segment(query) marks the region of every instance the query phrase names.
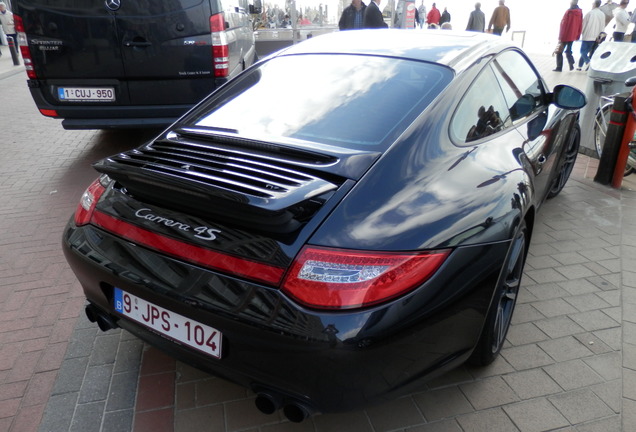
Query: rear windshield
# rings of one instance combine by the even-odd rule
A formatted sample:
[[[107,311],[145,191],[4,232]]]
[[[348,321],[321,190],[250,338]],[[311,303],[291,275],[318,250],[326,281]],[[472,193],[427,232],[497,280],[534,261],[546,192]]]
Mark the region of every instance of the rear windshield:
[[[200,107],[184,122],[198,126],[234,130],[242,135],[264,139],[271,137],[286,137],[335,145],[354,149],[386,147],[425,109],[454,76],[449,68],[430,63],[373,56],[351,55],[294,55],[274,58],[224,87],[211,101],[210,105]]]

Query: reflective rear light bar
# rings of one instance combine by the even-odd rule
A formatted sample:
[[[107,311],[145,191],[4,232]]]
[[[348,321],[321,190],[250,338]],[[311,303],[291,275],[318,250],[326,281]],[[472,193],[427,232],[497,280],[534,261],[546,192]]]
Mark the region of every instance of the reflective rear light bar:
[[[92,213],[91,224],[102,228],[110,232],[135,243],[183,260],[234,275],[276,286],[280,283],[284,272],[283,268],[273,266],[228,255],[164,236],[113,217],[98,210]]]

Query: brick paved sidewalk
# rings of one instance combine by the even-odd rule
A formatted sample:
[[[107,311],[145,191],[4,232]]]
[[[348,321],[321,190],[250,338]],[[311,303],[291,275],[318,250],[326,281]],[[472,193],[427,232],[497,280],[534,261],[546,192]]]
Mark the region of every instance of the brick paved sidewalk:
[[[417,393],[371,409],[347,414],[317,416],[297,426],[286,421],[278,414],[266,417],[254,409],[254,395],[246,390],[177,363],[122,331],[100,332],[81,315],[84,301],[80,288],[61,254],[61,231],[84,189],[95,176],[89,163],[140,143],[145,137],[129,132],[64,131],[58,121],[41,117],[30,98],[23,73],[1,78],[0,124],[3,136],[0,142],[0,340],[0,431],[181,431],[200,430],[223,431],[544,431],[636,431],[636,274],[633,259],[636,218],[636,194],[628,191],[615,191],[593,184],[594,161],[582,156],[563,194],[545,205],[538,217],[517,311],[502,356],[487,369],[462,367],[433,381]],[[584,74],[564,74],[560,76],[545,74],[551,84],[564,77],[581,85]],[[551,67],[552,58],[542,56],[537,63],[542,71]]]

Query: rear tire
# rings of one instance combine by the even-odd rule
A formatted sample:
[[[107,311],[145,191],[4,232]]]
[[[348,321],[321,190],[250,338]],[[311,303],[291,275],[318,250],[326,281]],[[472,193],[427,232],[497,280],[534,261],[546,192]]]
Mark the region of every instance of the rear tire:
[[[497,286],[492,303],[488,312],[482,333],[476,347],[468,361],[471,364],[478,366],[485,366],[493,362],[503,347],[513,314],[519,290],[527,253],[528,243],[528,231],[525,221],[522,221],[514,236],[507,254]]]

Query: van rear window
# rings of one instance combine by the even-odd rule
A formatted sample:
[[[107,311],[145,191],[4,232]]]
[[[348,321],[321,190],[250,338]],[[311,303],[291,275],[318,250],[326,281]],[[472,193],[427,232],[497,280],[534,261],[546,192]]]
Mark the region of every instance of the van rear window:
[[[182,121],[197,126],[236,130],[239,134],[260,139],[286,137],[335,145],[354,149],[386,147],[419,115],[452,79],[454,72],[443,66],[423,62],[373,56],[355,55],[308,54],[277,57],[266,62],[224,87],[209,101]]]

